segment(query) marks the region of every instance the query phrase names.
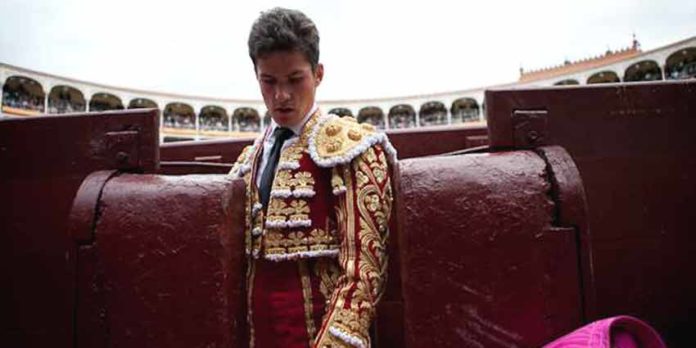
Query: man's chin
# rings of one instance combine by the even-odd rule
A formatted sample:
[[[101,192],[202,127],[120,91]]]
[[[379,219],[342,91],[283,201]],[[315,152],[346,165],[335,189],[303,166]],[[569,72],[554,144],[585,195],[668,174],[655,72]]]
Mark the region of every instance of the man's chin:
[[[290,111],[292,112],[277,112],[273,114],[272,115],[273,119],[278,125],[286,127],[295,125],[299,120],[299,118],[296,112],[294,111]]]

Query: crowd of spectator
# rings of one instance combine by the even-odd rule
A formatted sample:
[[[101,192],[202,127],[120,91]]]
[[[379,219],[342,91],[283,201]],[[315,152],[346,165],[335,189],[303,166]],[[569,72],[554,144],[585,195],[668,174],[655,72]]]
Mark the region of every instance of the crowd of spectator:
[[[36,111],[43,112],[44,110],[44,97],[36,95],[31,95],[27,93],[22,93],[17,90],[3,90],[3,105],[14,108]]]
[[[16,91],[3,91],[3,105],[10,107],[44,112],[43,98]],[[195,115],[187,113],[179,113],[171,111],[165,113],[163,119],[163,127],[185,129],[195,129]],[[412,110],[404,108],[391,113],[388,118],[390,128],[396,129],[411,128],[416,126],[416,115]],[[56,114],[78,112],[85,111],[85,105],[66,98],[50,98],[48,112]],[[232,129],[244,132],[260,132],[261,124],[259,116],[251,113],[244,113],[233,119]],[[229,131],[228,119],[223,115],[213,114],[200,117],[199,122],[200,129],[206,131]],[[426,126],[447,125],[447,110],[434,109],[420,112],[420,126]],[[461,108],[452,112],[452,123],[479,121],[480,117],[479,108]],[[384,114],[371,112],[358,115],[359,121],[371,124],[380,129],[384,129]],[[674,72],[674,78],[683,78],[684,74],[691,74],[687,76],[696,76],[696,63],[687,66],[683,69]],[[119,109],[108,103],[93,102],[90,106],[90,111],[103,111]]]
[[[401,112],[396,112],[389,115],[389,124],[390,128],[394,129],[398,129],[409,128],[416,126],[415,117],[415,113]]]
[[[242,132],[260,132],[260,120],[258,116],[252,115],[240,117],[236,120],[236,129]]]
[[[431,111],[422,112],[420,116],[420,122],[421,126],[430,126],[443,125],[447,123],[447,110],[433,110]]]
[[[378,129],[384,129],[385,124],[383,115],[368,115],[366,116],[359,121],[362,122],[370,124],[374,126]]]
[[[478,108],[462,108],[452,112],[452,123],[471,122],[475,122],[480,121],[480,113]]]
[[[3,91],[3,105],[11,107],[44,112],[44,106],[42,97],[16,91]],[[189,129],[196,129],[195,114],[171,112],[165,112],[163,119],[163,126],[168,128]],[[390,113],[388,120],[390,128],[399,129],[416,127],[416,114],[411,108],[401,108]],[[56,114],[86,111],[85,104],[63,97],[52,97],[49,101],[48,112]],[[233,118],[232,129],[244,132],[260,132],[261,124],[258,115],[248,111]],[[200,130],[209,131],[229,131],[228,119],[223,115],[213,114],[201,116],[199,120]],[[426,126],[447,125],[447,110],[433,109],[420,112],[420,126]],[[478,108],[463,108],[452,112],[452,123],[478,121],[480,117]],[[384,113],[367,112],[358,116],[359,121],[371,124],[380,129],[384,129],[385,123]],[[104,111],[118,109],[109,103],[97,101],[93,101],[90,105],[90,111]],[[685,72],[696,75],[696,64],[692,64],[679,71],[682,75]],[[340,111],[348,116],[350,111],[341,109]]]
[[[222,115],[215,114],[213,115],[202,115],[199,119],[199,125],[201,130],[208,131],[228,131],[228,118]]]
[[[696,78],[696,61],[688,63],[682,63],[671,71],[668,76],[668,78],[673,79],[685,79]]]
[[[172,111],[166,111],[163,116],[163,126],[167,128],[188,129],[196,129],[195,116],[190,113],[179,113]],[[242,113],[232,118],[232,130],[237,130],[243,132],[259,132],[261,128],[260,121],[258,114],[251,112],[247,113]],[[221,131],[225,132],[229,130],[228,119],[225,115],[215,114],[204,114],[199,117],[199,129],[203,131]]]
[[[48,113],[57,114],[78,112],[82,112],[86,109],[84,103],[72,102],[70,99],[60,98],[50,98],[49,101]]]
[[[187,129],[195,129],[195,116],[192,114],[182,114],[170,111],[164,113],[163,118],[164,127],[172,128]]]

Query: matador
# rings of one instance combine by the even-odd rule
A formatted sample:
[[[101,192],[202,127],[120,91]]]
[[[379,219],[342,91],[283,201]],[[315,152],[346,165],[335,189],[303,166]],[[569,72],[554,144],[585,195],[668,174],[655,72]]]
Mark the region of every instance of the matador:
[[[323,76],[323,65],[319,63],[318,32],[313,22],[299,11],[277,8],[262,13],[253,26],[249,39],[249,51],[264,100],[272,119],[262,136],[242,151],[230,174],[244,179],[246,186],[246,252],[248,256],[247,283],[248,319],[251,347],[371,347],[369,329],[386,280],[388,224],[392,207],[391,165],[396,162],[396,152],[383,132],[379,132],[370,124],[357,122],[355,118],[322,113],[315,102],[315,94]]]

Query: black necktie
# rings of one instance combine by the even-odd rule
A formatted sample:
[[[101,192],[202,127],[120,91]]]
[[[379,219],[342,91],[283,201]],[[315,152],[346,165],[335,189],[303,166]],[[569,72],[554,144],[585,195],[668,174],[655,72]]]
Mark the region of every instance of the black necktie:
[[[265,210],[269,201],[271,188],[280,154],[283,143],[293,135],[294,135],[293,131],[287,128],[282,127],[278,127],[273,131],[274,143],[272,147],[265,167],[262,174],[259,188],[260,200],[264,210]]]

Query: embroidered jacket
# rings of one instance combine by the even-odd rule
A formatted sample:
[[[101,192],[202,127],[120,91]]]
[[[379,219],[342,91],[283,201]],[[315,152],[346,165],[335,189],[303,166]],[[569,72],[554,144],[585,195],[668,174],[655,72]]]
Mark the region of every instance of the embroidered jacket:
[[[370,347],[368,330],[386,277],[386,243],[388,236],[388,222],[392,205],[392,192],[389,164],[396,162],[396,153],[384,133],[378,133],[370,124],[358,124],[353,117],[323,116],[317,111],[307,123],[299,137],[289,140],[289,145],[281,152],[266,212],[262,211],[255,182],[262,149],[262,137],[244,150],[230,173],[244,179],[247,186],[246,252],[251,257],[279,261],[312,258],[330,259],[333,265],[319,270],[322,281],[322,289],[327,301],[321,326],[315,332],[314,347],[341,346]]]

